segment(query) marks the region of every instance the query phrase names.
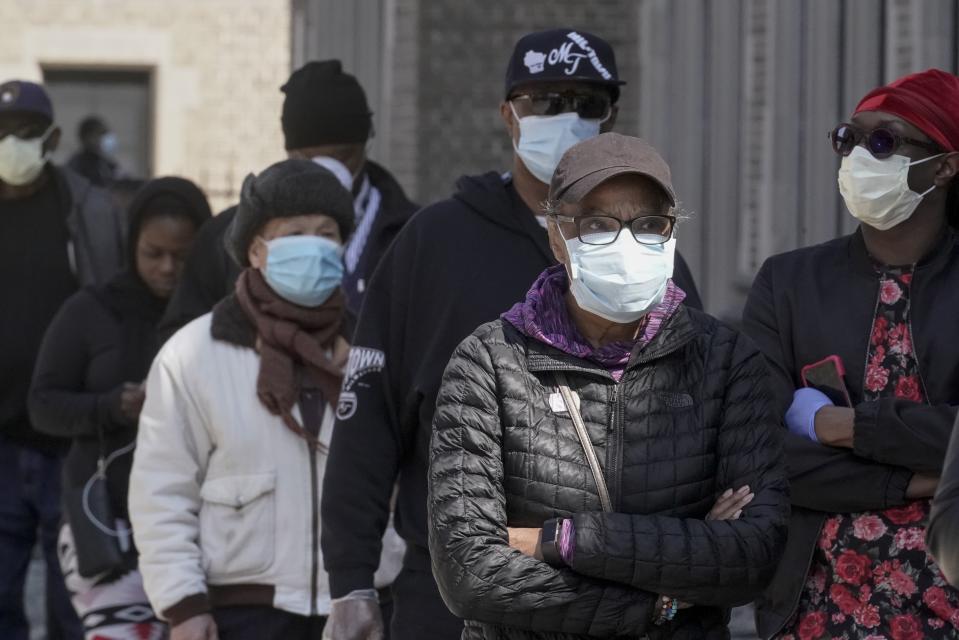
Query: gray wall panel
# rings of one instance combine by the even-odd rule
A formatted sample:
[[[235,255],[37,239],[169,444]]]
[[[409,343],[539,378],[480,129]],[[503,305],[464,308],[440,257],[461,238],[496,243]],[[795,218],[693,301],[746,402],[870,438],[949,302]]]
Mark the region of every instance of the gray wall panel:
[[[669,159],[683,207],[694,215],[680,230],[680,247],[694,269],[709,310],[729,318],[737,315],[756,270],[770,254],[821,241],[856,228],[840,199],[835,178],[840,161],[830,151],[824,133],[848,117],[858,100],[871,88],[907,73],[935,66],[954,71],[959,52],[956,0],[598,0],[587,4],[577,0],[491,0],[480,4],[446,0],[294,0],[294,64],[319,57],[339,57],[366,87],[377,117],[373,156],[383,158],[413,195],[428,202],[448,194],[459,173],[508,168],[511,149],[497,114],[505,64],[514,40],[529,30],[565,25],[595,32],[611,41],[626,81],[617,130],[647,137]]]
[[[836,236],[838,204],[835,179],[838,161],[827,141],[826,132],[839,120],[840,92],[840,78],[836,72],[837,62],[842,59],[841,38],[841,24],[842,6],[833,0],[809,0],[803,4],[804,16],[803,42],[801,84],[802,116],[800,122],[800,136],[798,150],[800,154],[802,178],[798,185],[799,219],[801,223],[798,235],[799,243],[804,245],[820,243]],[[807,28],[813,25],[822,25],[816,28]]]

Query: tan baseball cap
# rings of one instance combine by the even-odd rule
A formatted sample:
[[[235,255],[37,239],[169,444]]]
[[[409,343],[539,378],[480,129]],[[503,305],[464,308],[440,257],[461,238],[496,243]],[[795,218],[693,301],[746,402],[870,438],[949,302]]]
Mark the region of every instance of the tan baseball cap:
[[[562,157],[552,177],[549,192],[549,200],[576,204],[600,184],[616,176],[627,174],[638,174],[653,180],[665,190],[674,207],[676,203],[669,167],[656,149],[640,138],[609,132],[588,139],[573,146]]]

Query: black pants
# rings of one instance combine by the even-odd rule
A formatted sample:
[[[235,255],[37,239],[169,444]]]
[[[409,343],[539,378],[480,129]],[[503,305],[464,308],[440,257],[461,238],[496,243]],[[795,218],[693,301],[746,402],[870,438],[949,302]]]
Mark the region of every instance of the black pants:
[[[219,640],[319,640],[326,622],[326,617],[311,617],[301,616],[278,609],[264,606],[233,606],[213,608],[212,614],[217,625]]]
[[[463,632],[463,621],[455,617],[447,608],[440,595],[431,571],[404,566],[392,587],[393,599],[393,613],[391,627],[391,640],[459,640]]]
[[[35,545],[39,539],[46,566],[46,619],[48,640],[82,640],[83,629],[70,601],[57,555],[57,539],[61,522],[60,496],[61,458],[45,454],[0,437],[0,640],[26,640],[30,636],[24,606],[24,582]]]
[[[271,607],[260,606],[215,607],[212,613],[218,628],[218,640],[320,640],[327,618],[319,616],[310,617],[302,616]],[[380,603],[384,620],[389,621],[392,615],[393,607],[389,593],[385,589],[380,591]],[[384,640],[391,640],[387,629]]]

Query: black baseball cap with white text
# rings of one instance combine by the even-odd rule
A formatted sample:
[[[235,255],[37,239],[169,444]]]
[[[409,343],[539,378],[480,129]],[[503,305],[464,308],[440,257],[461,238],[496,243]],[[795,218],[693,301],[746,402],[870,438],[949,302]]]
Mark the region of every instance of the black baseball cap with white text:
[[[627,84],[619,79],[614,52],[608,42],[595,35],[574,29],[554,29],[526,34],[516,44],[506,72],[505,95],[507,99],[516,87],[543,82],[576,81],[608,86],[614,102],[619,98],[619,86]]]

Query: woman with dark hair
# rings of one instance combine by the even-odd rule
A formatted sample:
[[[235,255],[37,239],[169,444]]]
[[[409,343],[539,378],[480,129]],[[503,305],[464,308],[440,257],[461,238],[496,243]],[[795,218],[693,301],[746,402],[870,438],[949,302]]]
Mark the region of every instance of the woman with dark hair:
[[[959,401],[959,342],[956,338],[955,310],[959,307],[959,245],[951,221],[959,162],[959,77],[934,69],[901,78],[864,96],[848,123],[839,124],[831,134],[832,149],[842,158],[837,181],[847,209],[861,224],[854,234],[768,259],[758,274],[744,312],[744,329],[766,355],[779,409],[789,429],[785,447],[793,507],[786,550],[775,579],[758,604],[757,620],[761,637],[798,638],[959,638],[959,591],[949,586],[924,544],[924,533]]]
[[[35,427],[47,433],[73,440],[63,468],[67,519],[61,531],[59,549],[65,581],[88,638],[149,639],[162,637],[166,629],[149,608],[137,567],[137,554],[130,541],[127,490],[139,413],[144,400],[142,382],[159,347],[156,326],[175,287],[197,230],[212,215],[205,196],[195,184],[182,178],[169,177],[152,180],[141,189],[129,207],[127,268],[106,285],[82,290],[66,301],[48,329],[39,355],[30,396],[30,410]],[[89,537],[104,539],[117,550],[112,562],[90,548]],[[95,494],[105,488],[104,504],[97,508]]]

